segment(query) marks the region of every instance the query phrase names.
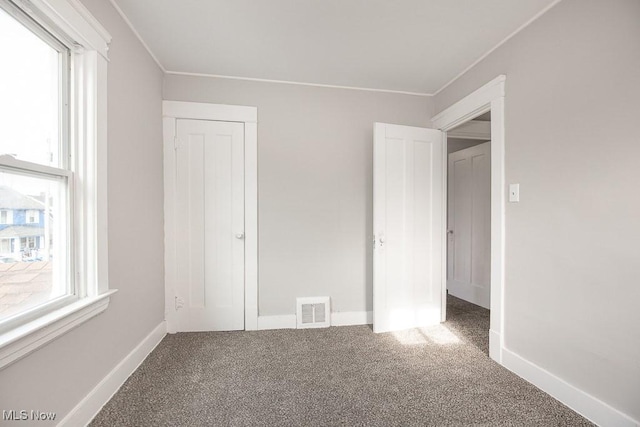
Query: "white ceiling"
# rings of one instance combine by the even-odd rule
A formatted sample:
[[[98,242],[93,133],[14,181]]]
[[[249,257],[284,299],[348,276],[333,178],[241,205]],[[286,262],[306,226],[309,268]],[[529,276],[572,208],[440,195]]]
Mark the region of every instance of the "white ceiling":
[[[206,74],[433,94],[510,35],[550,6],[554,0],[188,0],[111,0],[116,2],[133,27],[166,71]]]

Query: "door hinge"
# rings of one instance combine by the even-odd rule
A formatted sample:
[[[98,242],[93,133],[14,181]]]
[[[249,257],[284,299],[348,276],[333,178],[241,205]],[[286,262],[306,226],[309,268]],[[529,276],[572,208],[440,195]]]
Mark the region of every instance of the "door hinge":
[[[182,309],[184,306],[184,300],[181,298],[177,296],[175,298],[175,309],[176,311]]]
[[[177,136],[174,136],[174,150],[178,150],[179,148],[179,141]]]

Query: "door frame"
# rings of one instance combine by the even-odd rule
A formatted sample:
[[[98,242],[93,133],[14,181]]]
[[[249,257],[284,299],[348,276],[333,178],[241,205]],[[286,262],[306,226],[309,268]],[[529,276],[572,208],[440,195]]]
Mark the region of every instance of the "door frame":
[[[444,194],[446,194],[448,158],[447,153],[447,131],[452,129],[486,112],[491,111],[491,272],[491,285],[489,347],[489,356],[502,365],[504,345],[504,291],[505,269],[505,213],[506,195],[505,172],[505,75],[500,75],[494,79],[431,118],[432,127],[443,131],[443,152]],[[446,279],[447,257],[443,257],[443,291],[442,308],[443,322],[446,317]],[[446,250],[447,239],[446,232],[442,236],[443,250]],[[447,206],[443,203],[445,217]]]
[[[176,149],[179,144],[176,135],[176,125],[178,119],[236,122],[244,123],[244,162],[245,242],[245,279],[244,324],[245,330],[258,330],[258,192],[257,169],[257,107],[174,101],[164,101],[163,102],[164,197],[165,267],[165,317],[168,333],[177,333],[175,289],[177,281],[176,249],[178,226],[176,222]]]

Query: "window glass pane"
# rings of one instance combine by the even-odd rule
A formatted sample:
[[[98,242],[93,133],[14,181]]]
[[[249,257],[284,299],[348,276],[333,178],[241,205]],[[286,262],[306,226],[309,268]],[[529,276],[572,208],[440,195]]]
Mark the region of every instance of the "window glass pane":
[[[0,71],[0,155],[7,154],[13,155],[18,159],[56,167],[60,167],[61,104],[61,94],[60,74],[61,54],[49,44],[0,8],[0,55],[3,59]]]
[[[67,221],[66,180],[61,178],[42,178],[34,176],[26,176],[0,170],[0,212],[5,212],[9,220],[0,225],[0,321],[19,313],[70,293],[67,262],[68,234],[66,228]]]

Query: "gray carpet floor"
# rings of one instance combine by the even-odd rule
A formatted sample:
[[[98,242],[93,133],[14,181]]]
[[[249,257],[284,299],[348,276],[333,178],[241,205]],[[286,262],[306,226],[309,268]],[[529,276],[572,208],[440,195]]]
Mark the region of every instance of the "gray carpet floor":
[[[334,327],[323,329],[198,333],[184,333],[168,335],[95,418],[91,426],[427,426],[579,426],[592,424],[560,403],[488,358],[489,311],[449,296],[447,322],[439,326],[396,333],[374,334],[369,326]]]

